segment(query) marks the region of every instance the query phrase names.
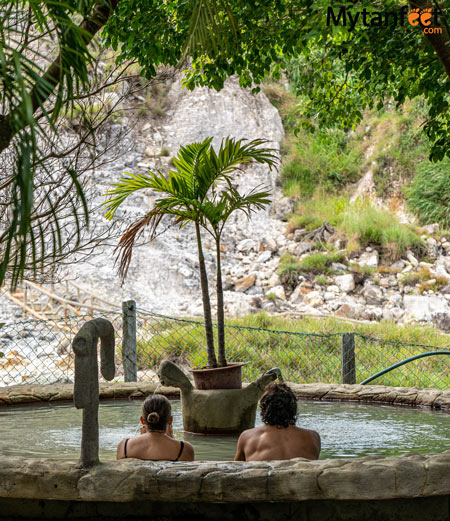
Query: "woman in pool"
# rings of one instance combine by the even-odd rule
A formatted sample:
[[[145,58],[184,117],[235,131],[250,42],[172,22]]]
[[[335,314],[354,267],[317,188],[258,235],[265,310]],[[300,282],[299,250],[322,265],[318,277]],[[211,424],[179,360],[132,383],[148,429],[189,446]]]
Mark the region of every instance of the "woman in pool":
[[[140,436],[124,439],[118,445],[116,459],[131,458],[135,458],[145,460],[190,461],[194,461],[194,451],[192,446],[189,442],[178,441],[173,438],[171,425],[173,420],[171,413],[171,406],[169,400],[164,396],[158,394],[154,394],[147,397],[143,404],[142,413],[140,420],[142,424]]]

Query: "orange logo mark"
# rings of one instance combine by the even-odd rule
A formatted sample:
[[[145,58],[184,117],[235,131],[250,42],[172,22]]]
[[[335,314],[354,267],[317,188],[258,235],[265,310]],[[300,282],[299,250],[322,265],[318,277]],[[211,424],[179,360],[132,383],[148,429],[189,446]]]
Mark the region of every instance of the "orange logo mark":
[[[408,16],[408,20],[411,25],[416,26],[420,23],[421,25],[426,26],[432,25],[431,24],[432,12],[432,8],[423,9],[417,8],[413,8],[410,12]]]

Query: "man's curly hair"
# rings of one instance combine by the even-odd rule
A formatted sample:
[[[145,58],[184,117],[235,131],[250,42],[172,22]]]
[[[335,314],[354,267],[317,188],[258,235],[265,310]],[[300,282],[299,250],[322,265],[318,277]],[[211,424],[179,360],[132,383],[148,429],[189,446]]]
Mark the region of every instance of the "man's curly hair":
[[[263,423],[281,428],[286,428],[290,425],[295,425],[297,412],[297,400],[294,394],[285,383],[270,383],[266,388],[264,393],[260,400],[261,416]]]

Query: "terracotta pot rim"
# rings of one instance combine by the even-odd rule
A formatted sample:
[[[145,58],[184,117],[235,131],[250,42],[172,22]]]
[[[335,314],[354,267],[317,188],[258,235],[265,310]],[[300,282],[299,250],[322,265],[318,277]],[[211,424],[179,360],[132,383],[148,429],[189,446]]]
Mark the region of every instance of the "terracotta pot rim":
[[[224,367],[208,368],[197,368],[189,369],[189,372],[194,373],[210,372],[218,371],[222,371],[233,368],[241,367],[247,364],[245,363],[247,362],[233,362],[226,364],[228,365]]]

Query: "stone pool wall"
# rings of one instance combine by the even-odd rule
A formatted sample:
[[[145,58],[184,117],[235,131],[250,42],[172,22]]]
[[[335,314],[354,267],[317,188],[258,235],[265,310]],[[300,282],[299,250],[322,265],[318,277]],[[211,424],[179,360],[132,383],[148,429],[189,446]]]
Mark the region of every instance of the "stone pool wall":
[[[289,383],[289,385],[298,398],[328,401],[349,401],[417,406],[450,411],[450,391],[431,389],[392,387],[377,385],[360,385],[315,383],[311,384],[299,384]],[[0,387],[0,406],[37,403],[44,402],[71,401],[73,396],[73,384],[54,384],[50,385],[20,385],[5,387]],[[154,392],[157,386],[155,383],[133,383],[100,383],[100,398],[105,399],[141,399]],[[177,398],[181,395],[178,388],[158,386],[158,392],[170,398]]]
[[[424,455],[412,454],[399,457],[370,457],[310,461],[302,459],[274,462],[150,462],[131,460],[102,463],[89,470],[76,468],[74,463],[48,459],[29,459],[14,457],[0,457],[0,519],[120,519],[127,518],[155,520],[243,520],[356,521],[450,521],[450,450],[439,454]],[[304,398],[328,400],[345,400],[426,406],[450,411],[450,392],[377,386],[310,384],[291,385],[295,393]],[[0,389],[0,404],[4,406],[33,402],[71,400],[71,385],[52,386],[19,386]],[[102,398],[142,397],[155,389],[153,384],[105,384],[101,386]],[[160,388],[158,392],[177,397],[176,389]]]

